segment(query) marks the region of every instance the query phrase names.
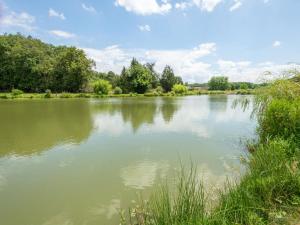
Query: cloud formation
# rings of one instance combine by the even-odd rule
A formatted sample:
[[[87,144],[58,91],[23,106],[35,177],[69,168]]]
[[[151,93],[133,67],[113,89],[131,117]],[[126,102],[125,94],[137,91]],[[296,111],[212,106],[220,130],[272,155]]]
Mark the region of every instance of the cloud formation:
[[[96,13],[97,12],[95,8],[93,6],[89,5],[89,6],[83,3],[81,5],[84,10],[91,13]]]
[[[151,31],[151,27],[148,25],[139,25],[138,27],[140,31],[145,32],[150,32]]]
[[[274,73],[294,68],[300,69],[300,66],[294,63],[290,64],[277,64],[270,62],[254,63],[250,61],[233,61],[219,58],[217,54],[217,47],[215,43],[203,43],[192,49],[159,50],[157,49],[123,49],[117,45],[111,46],[101,49],[83,48],[87,55],[96,62],[96,69],[99,71],[107,72],[111,70],[117,73],[121,72],[123,66],[129,66],[132,58],[134,57],[143,63],[150,62],[154,62],[156,70],[161,73],[166,65],[170,65],[174,70],[176,74],[182,76],[184,81],[191,82],[207,82],[212,76],[219,75],[227,75],[231,81],[242,81],[259,82],[265,79],[264,72],[269,71]],[[207,58],[208,56],[213,58],[213,61],[207,62]]]
[[[66,18],[63,13],[60,13],[51,8],[50,8],[48,12],[49,17],[56,17],[62,20],[65,20]]]
[[[35,29],[35,25],[34,27],[35,21],[35,17],[31,15],[26,12],[17,13],[13,11],[11,11],[7,13],[9,14],[4,14],[2,19],[0,21],[0,25],[4,27],[12,27],[21,28],[28,31]]]
[[[49,33],[58,37],[66,39],[75,38],[76,36],[75,34],[60,30],[52,30],[50,31],[49,32]]]
[[[116,6],[123,7],[129,12],[133,12],[140,15],[162,14],[166,14],[167,13],[172,9],[172,5],[167,1],[163,1],[160,5],[156,0],[116,0],[115,3]]]

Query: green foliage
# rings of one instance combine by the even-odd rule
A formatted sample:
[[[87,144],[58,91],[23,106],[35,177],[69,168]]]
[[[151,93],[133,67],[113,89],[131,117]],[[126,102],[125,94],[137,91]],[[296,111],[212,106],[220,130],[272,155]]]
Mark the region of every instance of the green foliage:
[[[173,86],[176,84],[181,84],[183,83],[181,77],[175,76],[175,75],[172,68],[171,67],[167,65],[164,69],[160,80],[160,83],[163,89],[167,92],[171,91]]]
[[[0,91],[7,91],[13,88],[21,89],[26,92],[44,92],[47,88],[57,92],[68,91],[77,92],[83,89],[86,84],[93,65],[93,62],[87,59],[83,51],[72,47],[55,47],[52,45],[46,44],[38,40],[31,37],[25,37],[19,34],[15,35],[0,35]]]
[[[259,130],[259,134],[262,140],[267,140],[268,138],[281,137],[286,139],[290,138],[294,138],[300,141],[300,99],[295,101],[291,101],[284,99],[274,99],[269,103],[265,109],[264,114],[260,117],[259,124],[260,122]]]
[[[240,85],[240,89],[246,90],[247,88],[248,90],[248,85],[245,83],[244,83]]]
[[[52,93],[50,89],[47,89],[45,92],[45,93],[44,97],[47,98],[51,98],[51,93]]]
[[[21,90],[17,89],[12,89],[11,93],[13,96],[17,96],[22,94],[25,93]]]
[[[172,91],[176,94],[182,95],[187,93],[188,91],[187,87],[184,85],[180,84],[176,84],[172,87]]]
[[[229,87],[228,77],[222,76],[214,76],[216,77],[212,77],[208,83],[209,90],[227,90]]]
[[[108,81],[104,80],[100,80],[102,79],[95,81],[93,84],[93,89],[95,94],[106,95],[107,95],[112,88],[112,86]]]
[[[119,87],[115,87],[114,91],[114,95],[115,94],[119,95],[123,93],[121,88]]]
[[[126,93],[133,92],[141,94],[145,93],[151,86],[153,79],[152,73],[150,69],[143,65],[139,63],[136,59],[132,59],[130,67],[128,69],[124,68],[123,68],[120,79],[120,82],[122,90]]]

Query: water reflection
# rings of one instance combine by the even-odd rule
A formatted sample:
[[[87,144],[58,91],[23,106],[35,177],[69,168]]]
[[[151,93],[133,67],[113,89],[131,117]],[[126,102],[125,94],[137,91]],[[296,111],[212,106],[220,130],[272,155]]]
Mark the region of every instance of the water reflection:
[[[146,189],[144,188],[153,186],[158,174],[160,175],[160,178],[164,178],[166,175],[169,168],[169,164],[166,162],[161,162],[141,161],[143,162],[138,162],[131,165],[127,167],[122,168],[121,171],[121,177],[125,186],[130,187],[136,189]]]
[[[0,107],[1,128],[0,135],[0,157],[9,154],[26,155],[34,153],[38,153],[42,151],[50,148],[60,143],[71,143],[78,144],[89,137],[93,127],[93,123],[91,117],[89,104],[87,101],[69,100],[52,100],[48,101],[5,101],[1,102]]]
[[[224,112],[227,110],[228,100],[228,95],[209,95],[209,107],[210,111],[215,112],[223,113]]]
[[[180,105],[176,104],[176,100],[169,98],[161,98],[163,99],[155,98],[135,98],[131,99],[120,99],[122,100],[110,99],[99,102],[99,101],[92,102],[94,103],[94,110],[102,117],[102,122],[99,117],[96,120],[96,126],[99,127],[102,125],[98,123],[110,124],[110,129],[115,133],[119,133],[118,130],[118,126],[120,126],[120,123],[114,124],[107,122],[103,122],[105,119],[101,113],[107,113],[111,116],[116,115],[121,115],[123,123],[129,123],[131,126],[134,133],[143,125],[149,125],[154,124],[154,120],[160,112],[161,113],[165,122],[167,123],[171,121],[174,115],[179,109]],[[122,129],[121,126],[119,129]]]

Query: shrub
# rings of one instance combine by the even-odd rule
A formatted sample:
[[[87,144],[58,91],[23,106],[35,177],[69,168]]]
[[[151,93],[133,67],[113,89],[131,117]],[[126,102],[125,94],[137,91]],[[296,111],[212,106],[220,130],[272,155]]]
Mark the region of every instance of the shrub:
[[[17,89],[12,89],[12,91],[11,92],[13,96],[17,96],[22,94],[25,93],[21,90]]]
[[[295,138],[300,140],[300,100],[296,101],[291,101],[283,99],[273,99],[268,105],[265,109],[264,113],[259,122],[260,123],[259,132],[260,136],[264,141],[270,137]]]
[[[122,89],[119,87],[115,87],[114,92],[114,94],[118,95],[123,93]]]
[[[93,83],[93,87],[94,93],[102,95],[107,95],[112,88],[112,86],[109,82],[105,80],[100,79],[98,80]]]
[[[52,93],[50,89],[47,89],[45,92],[45,93],[44,97],[47,98],[51,98],[51,93]]]
[[[183,95],[181,94],[186,94],[188,90],[186,86],[181,84],[175,84],[172,89],[172,90],[175,94],[179,94]]]
[[[60,98],[70,98],[73,96],[69,93],[66,93],[64,92],[60,94]]]

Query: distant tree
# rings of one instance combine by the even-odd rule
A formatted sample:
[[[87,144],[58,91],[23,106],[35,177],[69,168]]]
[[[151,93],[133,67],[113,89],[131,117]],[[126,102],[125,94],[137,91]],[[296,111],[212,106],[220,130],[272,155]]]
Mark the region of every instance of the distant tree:
[[[159,82],[159,75],[154,69],[155,63],[148,63],[144,66],[146,66],[146,68],[148,68],[151,73],[152,80],[151,83],[151,88],[153,88],[154,89],[158,87],[160,83]]]
[[[112,85],[108,82],[110,81],[100,79],[98,80],[93,83],[93,87],[94,93],[99,94],[107,95],[112,88]]]
[[[181,84],[183,83],[181,77],[177,76],[174,75],[173,69],[169,66],[168,65],[164,68],[160,81],[160,83],[163,89],[167,92],[171,91],[172,87],[176,84]]]
[[[228,77],[222,76],[214,76],[216,77],[212,77],[208,83],[209,90],[225,90],[229,88],[229,86]]]
[[[184,85],[180,84],[176,84],[172,87],[172,91],[176,94],[184,94],[188,92],[188,88]]]
[[[120,78],[120,85],[122,89],[125,93],[132,92],[141,93],[145,93],[147,89],[152,86],[151,85],[153,80],[153,75],[151,71],[148,67],[143,65],[139,63],[134,57],[131,62],[130,68],[126,69],[125,66],[122,70]]]
[[[247,84],[248,83],[243,83],[239,86],[241,87],[239,88],[244,90],[249,88]]]
[[[12,35],[3,34],[5,35],[0,35],[0,91],[8,91],[14,88],[20,89],[26,92],[44,92],[48,89],[58,92],[66,91],[73,92],[81,91],[87,83],[93,67],[94,63],[86,57],[85,53],[81,50],[71,47],[62,46],[58,47],[44,43],[37,39],[32,38],[31,36],[25,37],[20,34]]]

